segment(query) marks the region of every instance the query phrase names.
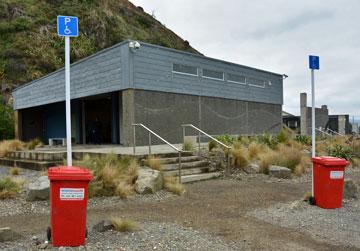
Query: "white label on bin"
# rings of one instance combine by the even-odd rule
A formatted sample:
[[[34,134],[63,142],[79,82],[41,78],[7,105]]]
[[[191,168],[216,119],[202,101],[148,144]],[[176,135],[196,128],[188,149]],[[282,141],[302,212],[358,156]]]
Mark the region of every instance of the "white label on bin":
[[[84,198],[84,188],[60,188],[60,200],[83,200]]]
[[[343,179],[344,175],[344,172],[342,171],[331,171],[330,174],[330,179]]]

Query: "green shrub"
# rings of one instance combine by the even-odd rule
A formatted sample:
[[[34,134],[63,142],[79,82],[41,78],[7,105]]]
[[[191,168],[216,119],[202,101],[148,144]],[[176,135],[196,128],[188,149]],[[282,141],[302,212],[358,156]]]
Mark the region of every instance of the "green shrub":
[[[333,146],[328,146],[327,149],[327,154],[330,156],[341,158],[348,160],[352,160],[353,156],[353,152],[352,148],[348,146],[340,145],[337,144]]]
[[[9,106],[4,104],[4,102],[1,96],[0,97],[0,140],[9,139],[13,139],[14,137],[14,129],[15,127],[13,113],[13,109]]]
[[[227,134],[223,135],[221,135],[216,137],[216,139],[228,146],[233,145],[234,141],[235,143],[236,138],[231,136]]]
[[[311,137],[306,135],[296,135],[295,140],[296,141],[299,143],[301,143],[303,145],[311,145]]]
[[[193,151],[194,149],[194,147],[192,142],[188,140],[185,140],[184,144],[183,142],[182,150],[187,151]]]
[[[10,198],[13,197],[19,192],[20,188],[19,184],[17,183],[9,177],[4,178],[0,179],[0,199]]]
[[[282,128],[278,134],[277,137],[277,141],[280,143],[287,143],[289,142],[291,138],[291,134],[290,133],[287,129],[283,128]]]
[[[264,144],[273,149],[277,146],[279,142],[277,138],[272,135],[268,133],[264,133],[263,135],[258,136],[258,140],[259,142]]]

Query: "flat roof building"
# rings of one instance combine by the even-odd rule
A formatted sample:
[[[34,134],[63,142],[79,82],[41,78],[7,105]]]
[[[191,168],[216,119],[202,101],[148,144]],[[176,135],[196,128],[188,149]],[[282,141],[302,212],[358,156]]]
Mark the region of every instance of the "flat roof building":
[[[152,129],[171,142],[178,143],[182,141],[182,133],[181,124],[192,124],[213,135],[227,134],[236,135],[240,134],[275,133],[279,131],[282,125],[283,81],[282,75],[199,55],[140,42],[140,48],[131,48],[132,41],[125,41],[81,60],[71,65],[71,83],[72,133],[73,139],[77,144],[98,143],[107,143],[132,145],[132,123],[142,123]],[[65,76],[63,68],[46,76],[21,86],[13,91],[17,138],[24,140],[40,138],[46,143],[52,138],[65,138]],[[147,133],[139,131],[137,141],[141,144],[147,144]]]

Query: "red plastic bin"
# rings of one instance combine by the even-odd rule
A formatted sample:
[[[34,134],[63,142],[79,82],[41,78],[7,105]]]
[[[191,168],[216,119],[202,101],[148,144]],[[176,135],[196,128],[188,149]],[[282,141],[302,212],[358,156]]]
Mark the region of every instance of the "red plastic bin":
[[[312,157],[313,164],[314,194],[315,204],[320,207],[325,209],[340,208],[342,205],[343,192],[344,186],[344,182],[345,168],[349,163],[347,160],[339,158],[326,156],[319,157]]]
[[[86,228],[86,215],[88,191],[88,185],[92,178],[92,175],[90,171],[84,168],[78,167],[69,167],[64,166],[60,167],[51,167],[48,171],[48,177],[50,181],[51,223],[51,238],[53,246],[80,246],[85,244]]]

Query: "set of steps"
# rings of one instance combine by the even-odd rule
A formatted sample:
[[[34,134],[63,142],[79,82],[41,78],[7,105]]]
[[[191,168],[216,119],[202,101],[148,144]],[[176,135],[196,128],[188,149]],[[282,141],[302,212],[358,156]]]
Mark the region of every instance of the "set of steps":
[[[188,156],[181,156],[181,179],[182,183],[187,183],[216,178],[222,174],[214,168],[210,167],[209,162],[203,158],[195,155]],[[179,176],[179,157],[163,156],[155,156],[160,161],[162,170],[164,176],[168,176],[177,177]]]
[[[62,163],[64,158],[64,153],[57,153],[33,151],[15,151],[8,153],[6,157],[0,158],[0,165],[4,166],[17,167],[28,169],[36,170],[40,171],[48,168],[52,166],[55,166]]]

